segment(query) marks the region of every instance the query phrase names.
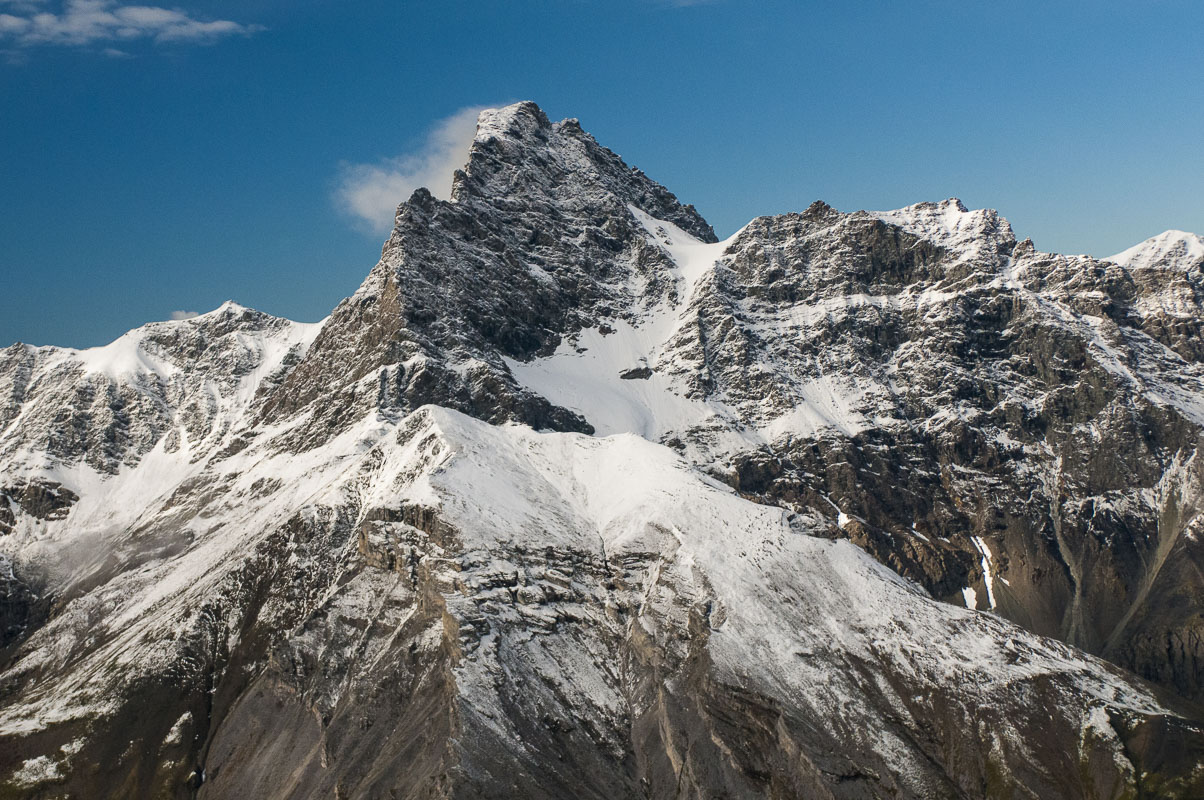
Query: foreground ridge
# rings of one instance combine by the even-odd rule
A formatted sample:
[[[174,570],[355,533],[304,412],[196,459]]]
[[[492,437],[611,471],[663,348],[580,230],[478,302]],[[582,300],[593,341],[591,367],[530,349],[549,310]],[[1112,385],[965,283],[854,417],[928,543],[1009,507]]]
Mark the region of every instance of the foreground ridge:
[[[83,351],[13,345],[0,361],[0,792],[25,797],[1080,797],[1197,797],[1204,793],[1204,629],[1200,561],[1201,289],[1204,254],[1190,234],[1168,232],[1106,261],[1041,253],[997,214],[951,200],[884,212],[841,213],[820,202],[800,213],[758,218],[722,242],[697,212],[592,139],[574,119],[553,124],[533,102],[485,112],[448,202],[420,190],[401,207],[380,261],[356,293],[315,326],[289,322],[230,303],[192,320],[148,324],[106,347]]]

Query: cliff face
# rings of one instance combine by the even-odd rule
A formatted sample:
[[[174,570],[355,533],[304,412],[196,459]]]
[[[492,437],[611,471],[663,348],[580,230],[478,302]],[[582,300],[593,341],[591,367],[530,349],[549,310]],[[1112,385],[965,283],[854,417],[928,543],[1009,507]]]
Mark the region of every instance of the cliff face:
[[[1198,348],[1200,261],[1127,269],[1119,264],[1039,253],[991,212],[968,212],[954,201],[882,214],[839,214],[817,206],[800,216],[755,221],[730,245],[716,272],[716,292],[696,297],[689,351],[700,368],[686,377],[699,395],[740,410],[740,422],[767,420],[772,432],[759,446],[726,448],[702,458],[742,492],[790,508],[811,508],[830,516],[844,535],[941,599],[992,610],[1033,630],[1093,651],[1197,700],[1204,688],[1199,526],[1200,469],[1197,454],[1204,408]],[[800,425],[800,407],[818,413]]]
[[[757,219],[722,243],[695,210],[599,145],[573,120],[552,124],[533,103],[483,113],[469,159],[446,203],[421,190],[399,208],[396,227],[364,285],[319,325],[303,326],[229,304],[197,319],[149,325],[90,352],[13,345],[0,359],[0,797],[99,797],[1197,797],[1204,793],[1204,623],[1201,616],[1201,259],[1190,235],[1165,235],[1105,261],[1040,253],[992,211],[968,211],[956,201],[845,215],[819,203],[799,214]]]
[[[378,263],[359,290],[337,307],[306,359],[264,406],[263,420],[308,409],[317,397],[325,398],[324,407],[306,428],[300,446],[320,446],[330,428],[349,423],[371,407],[410,409],[429,403],[453,407],[492,422],[512,419],[543,428],[589,431],[588,423],[516,384],[503,359],[526,359],[555,348],[564,335],[621,315],[674,289],[664,276],[672,269],[666,254],[648,238],[627,207],[635,203],[707,240],[715,239],[710,226],[691,208],[596,143],[573,119],[552,125],[534,103],[483,113],[467,167],[455,175],[451,202],[440,202],[421,189],[399,209],[395,227]],[[652,284],[639,294],[628,286],[638,278]]]

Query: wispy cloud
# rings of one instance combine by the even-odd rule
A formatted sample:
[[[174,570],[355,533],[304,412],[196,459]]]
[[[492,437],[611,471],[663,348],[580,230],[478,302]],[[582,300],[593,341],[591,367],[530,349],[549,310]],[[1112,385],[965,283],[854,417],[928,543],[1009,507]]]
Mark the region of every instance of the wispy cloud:
[[[67,0],[53,12],[46,0],[0,0],[0,42],[7,41],[20,46],[52,45],[76,47],[143,40],[150,40],[158,43],[175,42],[209,43],[228,36],[245,36],[261,30],[260,26],[243,24],[227,20],[201,20],[182,10],[151,6],[122,4],[114,0]],[[108,55],[124,52],[110,46],[101,51]]]
[[[415,152],[384,160],[376,164],[349,164],[343,166],[334,199],[342,210],[362,222],[374,233],[387,233],[392,227],[397,206],[408,198],[416,188],[425,187],[436,197],[447,199],[450,193],[454,171],[465,166],[475,133],[477,116],[484,107],[463,108],[434,126],[422,147]]]
[[[7,9],[15,13],[22,13],[26,14],[35,13],[44,10],[46,5],[46,0],[0,0],[0,8]]]
[[[191,319],[200,315],[197,311],[178,310],[170,312],[169,319],[175,321]]]

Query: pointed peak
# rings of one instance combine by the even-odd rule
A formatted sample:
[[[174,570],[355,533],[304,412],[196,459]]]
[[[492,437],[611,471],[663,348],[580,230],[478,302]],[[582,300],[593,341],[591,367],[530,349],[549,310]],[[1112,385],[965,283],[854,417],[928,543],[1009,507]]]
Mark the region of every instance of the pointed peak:
[[[263,313],[242,305],[232,300],[227,300],[213,310],[204,313],[172,312],[180,316],[174,316],[166,322],[170,324],[181,323],[192,323],[196,321],[202,321],[231,316],[240,316],[248,313],[257,315]]]
[[[845,216],[826,202],[821,200],[815,200],[800,214],[803,218],[816,221],[826,221],[830,223]]]
[[[595,207],[594,216],[609,214],[631,203],[655,218],[669,220],[702,241],[715,241],[713,230],[692,206],[680,203],[674,195],[638,169],[628,166],[621,157],[596,141],[574,118],[553,124],[539,106],[530,100],[480,112],[467,165],[454,173],[450,199],[452,203],[502,204],[508,208],[575,207],[587,202]]]
[[[257,329],[282,323],[293,325],[303,324],[246,306],[232,300],[227,300],[211,311],[193,316],[160,323],[154,322],[142,327],[151,328],[162,325],[172,325],[187,324],[212,326],[213,325],[242,327]]]
[[[1148,239],[1105,259],[1130,268],[1154,267],[1154,266],[1186,268],[1204,260],[1204,237],[1187,231],[1171,229]]]
[[[532,101],[524,101],[503,107],[483,110],[478,116],[475,142],[487,142],[497,138],[527,138],[537,131],[550,128],[551,124],[547,116],[537,104]]]
[[[578,133],[585,133],[578,118],[566,118],[556,125],[562,131]]]
[[[241,313],[255,310],[242,305],[232,300],[227,300],[209,314],[216,314],[220,313],[224,314]]]

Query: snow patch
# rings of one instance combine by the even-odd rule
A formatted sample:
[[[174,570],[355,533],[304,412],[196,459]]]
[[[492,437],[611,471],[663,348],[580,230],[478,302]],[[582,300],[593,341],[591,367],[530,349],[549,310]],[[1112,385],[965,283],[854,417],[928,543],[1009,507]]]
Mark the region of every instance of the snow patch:
[[[978,536],[972,536],[971,539],[975,547],[980,554],[981,558],[980,564],[984,575],[984,582],[987,594],[988,606],[990,610],[996,609],[996,602],[994,594],[994,588],[993,577],[991,569],[992,561],[992,555],[984,540]]]
[[[168,379],[180,371],[176,365],[148,353],[144,347],[146,334],[146,328],[140,328],[123,335],[108,345],[80,350],[72,352],[73,358],[81,364],[86,374],[98,373],[116,381],[124,377],[149,374]]]
[[[192,716],[191,712],[186,711],[173,725],[163,740],[163,744],[169,746],[179,745],[183,740],[183,731],[185,726],[190,723]]]
[[[671,260],[678,301],[663,300],[637,323],[621,320],[610,322],[607,334],[598,328],[582,331],[575,337],[564,339],[553,355],[526,363],[507,358],[508,366],[519,382],[552,402],[581,414],[601,437],[631,432],[655,441],[670,432],[705,424],[720,413],[720,409],[679,394],[669,377],[654,370],[643,380],[620,377],[633,369],[655,365],[679,327],[698,283],[719,259],[737,234],[720,243],[704,243],[670,222],[656,219],[634,206],[628,206],[630,213],[645,228],[650,240],[660,246]]]
[[[620,320],[609,322],[606,333],[596,327],[564,340],[551,356],[527,362],[506,359],[510,370],[521,384],[558,405],[577,412],[592,424],[599,437],[631,432],[653,441],[662,441],[674,433],[700,428],[725,430],[718,439],[731,438],[730,445],[760,443],[788,435],[810,435],[826,429],[852,436],[869,427],[870,422],[855,410],[859,400],[876,388],[851,385],[841,379],[822,375],[794,386],[795,406],[752,429],[745,429],[721,401],[690,399],[674,378],[657,369],[691,312],[691,303],[700,286],[741,232],[720,243],[704,243],[670,222],[656,219],[634,206],[628,208],[652,241],[669,256],[677,289],[676,301],[667,298],[636,321]],[[648,377],[631,379],[630,370],[648,368]],[[920,298],[919,302],[937,302],[934,298]]]
[[[44,755],[27,760],[15,771],[10,779],[12,783],[22,787],[32,787],[47,782],[60,780],[63,776],[60,764]]]

